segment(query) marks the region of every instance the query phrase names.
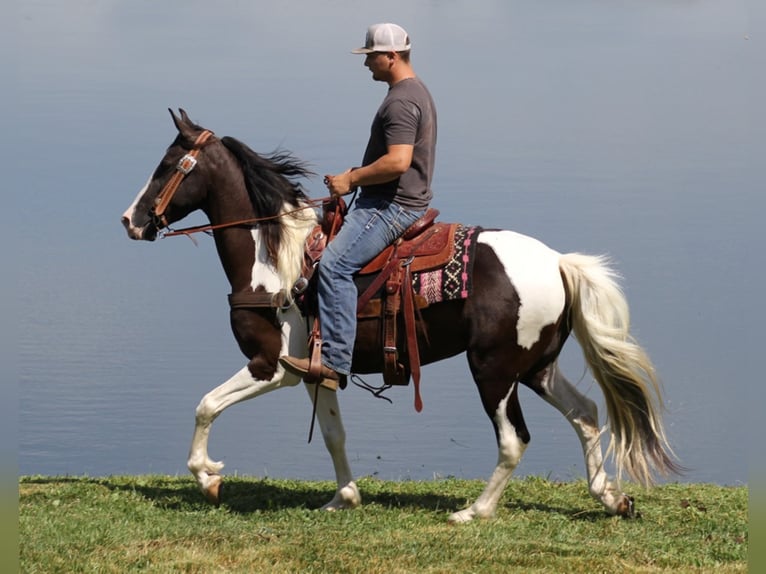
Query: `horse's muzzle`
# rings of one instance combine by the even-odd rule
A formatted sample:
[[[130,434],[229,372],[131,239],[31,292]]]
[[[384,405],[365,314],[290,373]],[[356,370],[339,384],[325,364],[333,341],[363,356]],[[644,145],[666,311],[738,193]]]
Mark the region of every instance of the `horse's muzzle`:
[[[157,230],[156,226],[150,223],[142,227],[138,227],[132,224],[131,220],[126,216],[122,216],[121,221],[127,232],[129,238],[135,240],[139,240],[152,241],[156,239],[157,235]]]

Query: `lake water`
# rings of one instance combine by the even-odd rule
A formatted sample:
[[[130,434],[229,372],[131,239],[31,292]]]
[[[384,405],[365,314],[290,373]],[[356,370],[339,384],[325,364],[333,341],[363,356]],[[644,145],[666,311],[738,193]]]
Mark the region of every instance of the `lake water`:
[[[0,285],[7,310],[3,339],[18,393],[18,432],[17,461],[19,474],[183,474],[198,400],[245,364],[229,331],[226,283],[211,240],[168,239],[151,244],[129,242],[118,220],[175,135],[167,107],[184,107],[196,122],[267,153],[280,145],[313,164],[318,173],[334,173],[359,162],[373,114],[385,91],[348,51],[362,43],[367,24],[388,20],[402,24],[412,35],[414,65],[435,96],[440,120],[434,203],[444,220],[512,229],[538,237],[558,250],[610,254],[623,275],[636,336],[653,357],[666,389],[668,434],[692,481],[741,484],[748,481],[748,416],[754,417],[760,382],[755,362],[763,342],[763,242],[756,235],[764,205],[762,171],[756,165],[755,147],[764,130],[753,93],[763,88],[763,45],[742,2],[460,1],[394,1],[375,7],[346,0],[327,2],[66,2],[41,1],[17,5],[15,32],[2,40],[15,56],[13,104],[6,107],[2,156],[8,160],[4,180],[5,266],[15,279]],[[341,394],[354,473],[393,479],[447,477],[487,478],[497,458],[492,427],[483,412],[462,356],[424,369],[424,413],[412,410],[412,388],[392,389],[393,406],[352,387]],[[330,480],[333,471],[320,439],[306,444],[310,413],[307,395],[298,386],[226,410],[213,427],[210,455],[227,463],[226,473]],[[516,473],[568,479],[584,476],[579,443],[563,417],[526,390],[521,399],[533,440]],[[565,372],[601,404],[601,399],[572,341],[561,358]],[[325,193],[319,177],[306,184],[315,198]]]

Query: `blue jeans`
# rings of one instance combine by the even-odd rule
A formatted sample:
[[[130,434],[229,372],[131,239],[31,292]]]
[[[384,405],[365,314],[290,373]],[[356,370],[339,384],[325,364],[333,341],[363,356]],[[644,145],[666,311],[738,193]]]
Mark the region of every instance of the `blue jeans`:
[[[322,338],[322,361],[324,365],[343,375],[350,374],[353,350],[356,333],[356,318],[358,293],[352,276],[389,245],[402,235],[404,231],[422,215],[425,211],[413,211],[386,200],[358,198],[353,208],[349,211],[339,232],[330,242],[322,255],[318,269],[318,299]]]

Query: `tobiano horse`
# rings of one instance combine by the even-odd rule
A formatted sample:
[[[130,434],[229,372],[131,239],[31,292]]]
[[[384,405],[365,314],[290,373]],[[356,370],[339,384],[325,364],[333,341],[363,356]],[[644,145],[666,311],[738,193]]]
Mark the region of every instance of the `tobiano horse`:
[[[491,515],[531,439],[518,398],[519,385],[526,385],[568,419],[581,443],[589,492],[612,515],[633,516],[634,499],[620,490],[623,472],[640,484],[651,485],[657,475],[680,472],[662,426],[662,394],[650,358],[629,333],[629,307],[606,258],[575,253],[561,254],[535,239],[508,230],[478,230],[471,291],[468,297],[434,304],[421,309],[418,340],[423,365],[464,352],[485,411],[494,427],[498,451],[497,464],[482,493],[469,507],[450,514],[449,521],[460,523]],[[212,460],[207,451],[212,422],[229,406],[302,381],[279,365],[280,355],[307,357],[308,320],[295,303],[291,290],[301,274],[306,238],[316,226],[318,215],[299,180],[312,175],[306,165],[283,150],[264,157],[232,137],[219,137],[192,122],[182,109],[179,116],[170,111],[178,133],[150,178],[121,218],[130,239],[151,241],[168,232],[168,226],[198,209],[205,212],[232,296],[259,294],[262,305],[232,307],[229,315],[234,336],[248,362],[240,371],[204,396],[196,409],[196,422],[187,465],[209,502],[220,502],[223,463]],[[336,392],[307,384],[321,433],[334,465],[338,488],[324,510],[355,508],[362,502],[345,450],[346,437]],[[596,405],[563,376],[556,360],[571,331],[580,344],[586,362],[605,398],[610,443],[604,454]],[[360,320],[353,358],[354,373],[381,372],[379,327]],[[604,467],[605,455],[613,457],[616,477],[610,479]]]

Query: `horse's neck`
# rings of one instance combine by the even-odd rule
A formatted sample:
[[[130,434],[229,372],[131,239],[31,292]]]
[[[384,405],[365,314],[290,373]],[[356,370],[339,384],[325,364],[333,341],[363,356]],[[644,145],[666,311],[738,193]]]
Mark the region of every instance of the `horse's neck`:
[[[227,228],[214,231],[216,248],[223,268],[230,285],[232,293],[242,292],[250,288],[252,283],[253,271],[255,267],[257,248],[255,238],[250,230],[242,228]]]
[[[247,226],[216,230],[215,235],[217,249],[233,293],[263,287],[268,292],[276,293],[283,291],[288,294],[302,270],[305,239],[317,222],[316,214],[312,208],[298,210],[284,202],[281,211],[284,215],[278,219],[281,226],[281,239],[275,261],[271,259],[261,232],[257,224],[249,230]],[[213,225],[246,220],[256,217],[241,171],[232,157],[228,154],[222,159],[233,163],[228,169],[220,169],[214,172],[215,180],[210,182],[210,191],[205,212]]]
[[[270,293],[283,293],[288,294],[300,275],[302,268],[305,239],[316,223],[316,217],[312,209],[307,209],[305,213],[283,216],[283,236],[276,262],[272,261],[267,249],[266,243],[258,226],[249,229],[239,228],[216,230],[215,234],[217,250],[233,292],[262,289]],[[287,205],[284,211],[294,211]]]

